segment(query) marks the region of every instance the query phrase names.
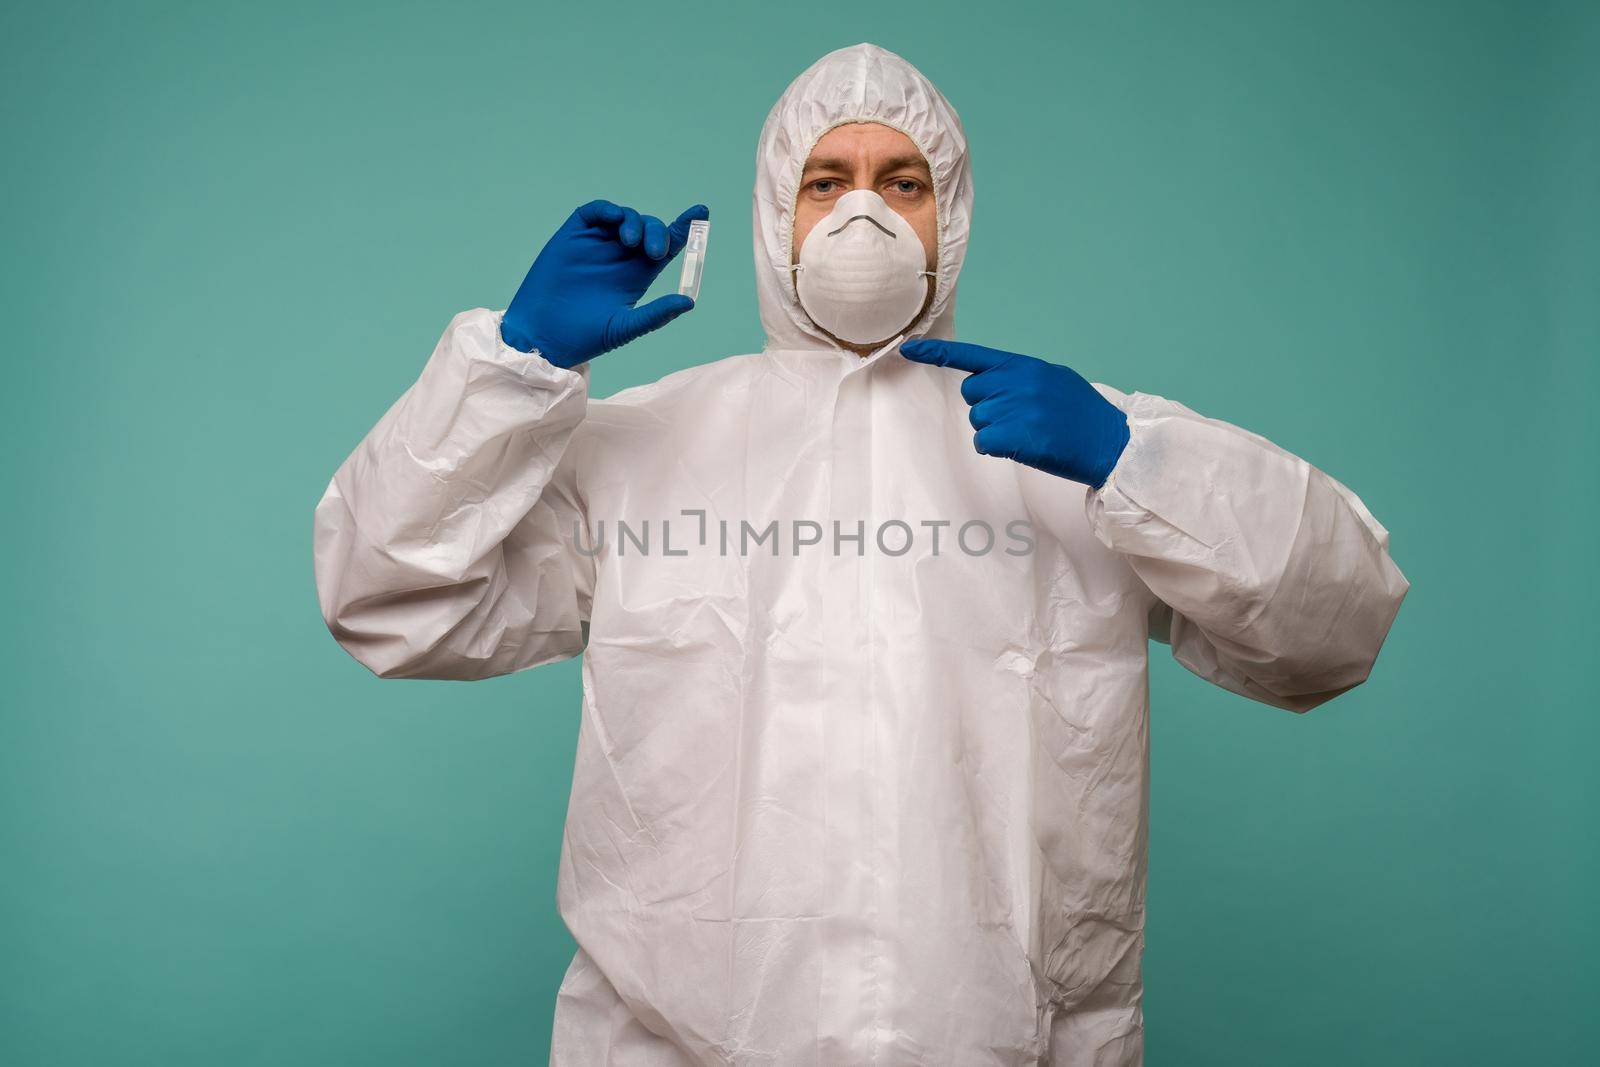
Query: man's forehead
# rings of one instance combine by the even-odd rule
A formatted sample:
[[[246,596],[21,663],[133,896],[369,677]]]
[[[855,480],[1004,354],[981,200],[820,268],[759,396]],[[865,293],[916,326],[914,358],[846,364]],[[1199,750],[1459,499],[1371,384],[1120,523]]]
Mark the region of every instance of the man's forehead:
[[[818,140],[805,164],[805,170],[836,169],[851,169],[863,161],[879,168],[914,168],[926,171],[929,166],[914,142],[903,132],[878,123],[851,123],[832,128]]]

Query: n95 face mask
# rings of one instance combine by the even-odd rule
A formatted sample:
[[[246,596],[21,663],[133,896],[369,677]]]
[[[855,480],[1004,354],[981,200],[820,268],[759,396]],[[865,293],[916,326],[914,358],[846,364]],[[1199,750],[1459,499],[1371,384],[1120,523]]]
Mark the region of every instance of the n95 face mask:
[[[840,198],[829,215],[815,224],[801,246],[796,278],[797,295],[802,307],[816,324],[840,340],[853,344],[869,344],[886,340],[909,325],[922,308],[929,291],[924,247],[911,225],[872,190],[853,190]]]

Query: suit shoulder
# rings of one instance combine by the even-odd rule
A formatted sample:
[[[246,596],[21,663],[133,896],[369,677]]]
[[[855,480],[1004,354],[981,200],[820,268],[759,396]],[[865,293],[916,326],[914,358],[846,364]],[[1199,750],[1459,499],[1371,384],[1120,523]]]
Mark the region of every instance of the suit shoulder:
[[[732,356],[672,372],[653,382],[625,388],[607,397],[590,402],[591,415],[598,410],[624,411],[628,409],[649,409],[673,406],[688,398],[700,395],[708,388],[727,388],[752,379],[760,374],[765,364],[765,358],[757,353]]]

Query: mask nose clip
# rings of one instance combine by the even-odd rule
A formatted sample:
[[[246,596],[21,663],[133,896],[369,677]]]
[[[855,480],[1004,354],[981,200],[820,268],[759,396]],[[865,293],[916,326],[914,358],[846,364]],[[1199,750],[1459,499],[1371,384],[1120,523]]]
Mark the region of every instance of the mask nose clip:
[[[857,221],[866,221],[892,240],[897,238],[896,234],[872,216],[865,214],[856,214],[847,220],[835,230],[829,232],[825,235],[832,238],[843,232]]]

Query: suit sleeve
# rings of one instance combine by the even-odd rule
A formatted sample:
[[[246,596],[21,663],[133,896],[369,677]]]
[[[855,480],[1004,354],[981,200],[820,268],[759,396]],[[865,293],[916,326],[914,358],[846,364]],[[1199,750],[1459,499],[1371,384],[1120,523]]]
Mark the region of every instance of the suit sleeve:
[[[1088,518],[1099,541],[1123,555],[1160,603],[1152,614],[1152,634],[1170,643],[1174,657],[1190,671],[1226,689],[1273,706],[1303,713],[1366,680],[1409,586],[1388,553],[1389,534],[1352,492],[1328,475],[1258,436],[1156,396],[1136,393],[1116,400],[1128,416],[1130,440],[1105,485],[1087,495]]]
[[[575,655],[582,650],[594,579],[593,560],[580,551],[576,527],[584,522],[573,465],[562,460],[587,407],[587,373],[555,367],[540,355],[513,350],[500,339],[498,314],[480,308],[454,318],[414,385],[393,405],[337,471],[315,511],[314,562],[321,611],[331,633],[352,656],[381,677],[472,679],[501,674]]]

